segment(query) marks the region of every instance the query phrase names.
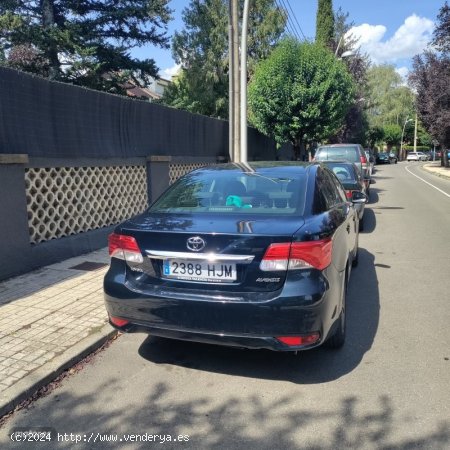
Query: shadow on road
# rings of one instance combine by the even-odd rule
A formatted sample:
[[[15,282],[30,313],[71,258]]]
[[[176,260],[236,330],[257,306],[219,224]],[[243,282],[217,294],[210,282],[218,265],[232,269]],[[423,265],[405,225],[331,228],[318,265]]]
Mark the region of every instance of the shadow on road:
[[[360,247],[359,265],[352,273],[351,280],[349,285],[347,315],[347,341],[343,349],[336,351],[320,348],[295,354],[282,352],[278,353],[265,350],[247,350],[165,339],[149,336],[141,345],[139,353],[142,357],[156,364],[167,364],[246,377],[288,381],[299,384],[317,384],[337,379],[350,372],[360,363],[364,355],[371,347],[377,331],[379,318],[379,299],[378,282],[374,266],[374,257],[366,250]]]
[[[165,443],[164,448],[207,449],[284,449],[335,450],[364,449],[401,450],[450,448],[450,423],[444,419],[424,425],[420,414],[406,418],[412,411],[397,408],[391,395],[380,393],[370,405],[363,394],[343,395],[328,403],[325,397],[322,403],[313,404],[302,386],[287,390],[285,384],[277,383],[270,385],[259,379],[270,379],[302,384],[330,382],[350,372],[359,365],[373,344],[379,324],[379,293],[373,255],[361,248],[359,266],[352,272],[348,298],[348,341],[340,351],[316,350],[303,353],[299,356],[265,351],[246,351],[215,346],[148,338],[140,345],[139,354],[152,364],[129,363],[126,357],[109,360],[109,370],[99,368],[102,364],[102,355],[89,367],[72,377],[81,377],[76,384],[69,380],[51,394],[31,404],[29,410],[17,412],[0,431],[0,448],[21,448],[10,444],[9,434],[14,427],[51,427],[59,433],[76,433],[85,439],[78,448],[106,449],[125,448],[125,444],[117,442],[125,433],[158,435],[156,443]],[[151,378],[159,371],[153,364],[165,364],[168,372],[175,366],[256,379],[237,379],[243,389],[219,392],[224,386],[214,384],[214,379],[227,383],[223,379],[211,377],[205,386],[205,377],[196,376],[196,371],[172,371],[174,375],[158,382]],[[46,443],[46,448],[75,449],[73,441]],[[155,447],[155,443],[134,441],[131,448],[142,450]],[[100,433],[102,441],[89,444],[85,440]],[[189,435],[189,442],[173,442],[177,435]],[[192,392],[186,392],[185,377],[189,377]],[[274,395],[265,395],[265,389],[275,389]],[[142,384],[142,370],[149,378]],[[363,362],[370,364],[370,354]],[[166,441],[169,434],[172,442]]]

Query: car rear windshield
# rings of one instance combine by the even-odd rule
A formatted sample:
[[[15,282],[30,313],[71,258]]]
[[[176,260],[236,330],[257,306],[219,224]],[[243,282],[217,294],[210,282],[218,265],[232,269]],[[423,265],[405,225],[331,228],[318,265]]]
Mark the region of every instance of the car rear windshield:
[[[325,165],[331,170],[332,170],[338,179],[343,183],[349,183],[357,181],[357,176],[354,169],[353,165],[345,163],[326,163]]]
[[[193,172],[182,177],[173,185],[150,207],[149,211],[161,213],[167,212],[228,214],[226,213],[281,215],[300,215],[304,208],[306,187],[306,174],[287,175],[277,172],[266,171],[252,172],[201,170]]]
[[[353,146],[346,147],[342,146],[343,147],[319,147],[314,158],[319,161],[330,160],[344,160],[352,162],[360,162],[358,150],[357,152],[357,147]]]

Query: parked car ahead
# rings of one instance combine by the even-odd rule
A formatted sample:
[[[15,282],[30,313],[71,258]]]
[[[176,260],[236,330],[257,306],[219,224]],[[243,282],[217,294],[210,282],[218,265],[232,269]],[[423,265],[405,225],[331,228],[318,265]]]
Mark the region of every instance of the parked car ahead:
[[[198,169],[180,178],[145,212],[117,226],[109,239],[111,264],[104,280],[105,301],[111,325],[125,332],[144,331],[162,337],[242,347],[290,351],[307,349],[327,343],[332,348],[343,346],[345,336],[347,286],[352,266],[358,262],[358,219],[354,206],[347,201],[343,188],[331,171],[320,164],[303,163],[258,162],[244,165],[229,164]],[[353,203],[365,202],[364,196],[354,193]]]
[[[368,197],[368,194],[366,189],[366,185],[361,175],[356,167],[353,163],[338,161],[327,161],[322,164],[327,166],[330,170],[332,170],[343,186],[345,190],[347,199],[351,200],[354,192],[358,192],[362,193]],[[361,232],[364,228],[364,215],[365,203],[359,203],[354,206],[358,213],[359,221],[359,229]]]
[[[396,155],[393,153],[385,152],[381,152],[379,153],[378,153],[376,158],[377,164],[386,164],[386,163],[390,164],[392,163],[397,164],[398,160]]]
[[[422,152],[409,152],[406,159],[408,161],[424,161],[428,160],[428,157]]]
[[[314,160],[319,161],[325,161],[329,160],[336,161],[338,160],[343,161],[347,161],[355,164],[358,169],[361,173],[366,183],[367,188],[369,188],[370,182],[370,172],[369,163],[364,150],[362,146],[358,144],[332,144],[318,147]]]

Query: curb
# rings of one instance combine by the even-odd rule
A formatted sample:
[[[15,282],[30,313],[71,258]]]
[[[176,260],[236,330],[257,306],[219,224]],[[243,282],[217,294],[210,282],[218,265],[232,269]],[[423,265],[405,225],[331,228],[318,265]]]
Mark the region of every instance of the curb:
[[[88,336],[48,362],[23,378],[0,394],[0,417],[10,412],[23,401],[29,398],[38,390],[52,381],[65,370],[71,367],[75,364],[98,348],[104,343],[118,333],[109,323],[93,334]]]

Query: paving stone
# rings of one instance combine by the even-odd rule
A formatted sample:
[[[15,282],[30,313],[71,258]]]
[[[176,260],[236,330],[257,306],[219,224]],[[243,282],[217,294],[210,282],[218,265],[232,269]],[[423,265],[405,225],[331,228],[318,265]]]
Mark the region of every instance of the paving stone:
[[[108,267],[93,271],[85,272],[69,268],[87,261],[109,263],[109,257],[106,248],[95,252],[58,263],[28,274],[23,275],[0,283],[0,389],[6,389],[35,369],[50,361],[59,353],[81,341],[95,329],[107,323],[108,319],[104,306],[103,293],[103,279]]]

